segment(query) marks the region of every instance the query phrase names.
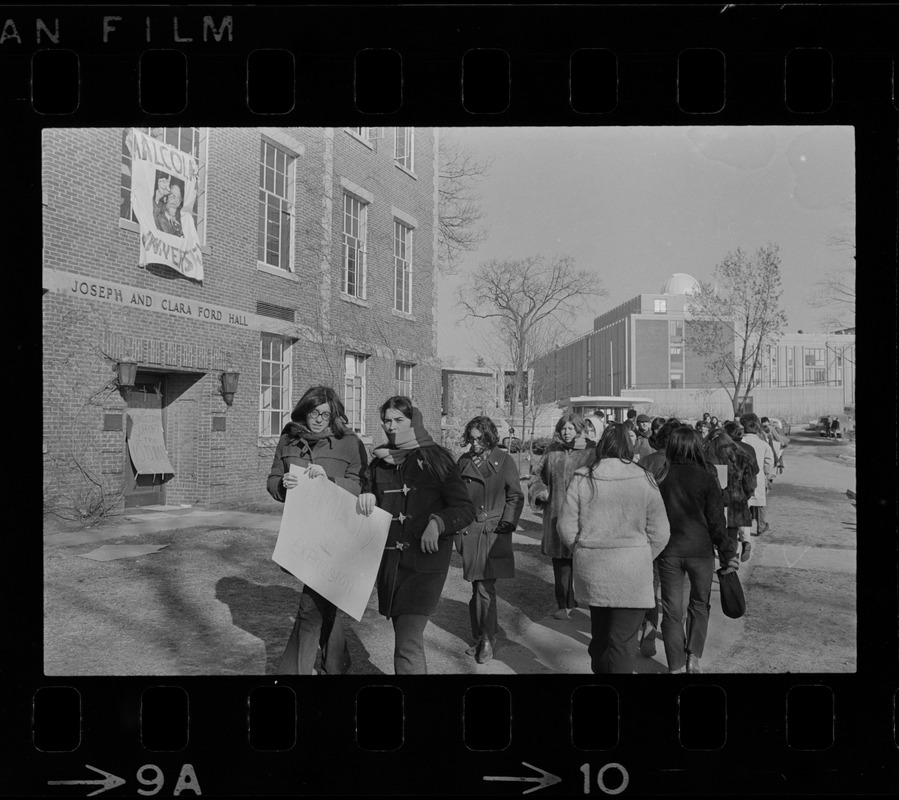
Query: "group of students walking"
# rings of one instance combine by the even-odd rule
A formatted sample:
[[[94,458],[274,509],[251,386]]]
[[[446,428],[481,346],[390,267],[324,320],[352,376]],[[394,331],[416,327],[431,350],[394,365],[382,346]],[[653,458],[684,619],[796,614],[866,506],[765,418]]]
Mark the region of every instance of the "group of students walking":
[[[603,418],[566,414],[558,421],[552,443],[532,470],[527,485],[529,503],[543,516],[542,553],[552,559],[557,619],[564,620],[577,605],[588,607],[593,635],[588,651],[594,673],[633,673],[638,651],[653,656],[659,627],[670,672],[698,672],[708,627],[711,589],[716,557],[721,571],[735,571],[750,555],[751,506],[759,504],[760,470],[770,471],[765,452],[758,458],[754,442],[740,443],[744,426],[749,440],[759,419],[752,414],[711,431],[707,438],[675,419],[606,424]],[[343,404],[331,387],[311,387],[299,401],[279,441],[266,488],[278,502],[302,480],[327,478],[357,496],[362,514],[381,507],[393,516],[376,582],[379,612],[393,622],[395,674],[427,674],[424,633],[429,617],[435,613],[445,585],[454,545],[461,556],[463,578],[471,583],[470,611],[471,643],[466,652],[482,665],[493,657],[497,631],[496,580],[515,577],[512,538],[526,499],[514,459],[500,446],[496,426],[486,415],[473,418],[465,427],[462,439],[468,450],[457,461],[427,433],[420,412],[406,396],[391,396],[379,409],[386,442],[373,450],[370,463],[361,440],[347,427]],[[279,666],[279,674],[311,674],[320,648],[322,674],[343,674],[351,668],[343,613],[309,586],[304,586],[295,623]],[[690,577],[689,603],[684,609],[684,576]],[[291,463],[308,469],[299,475],[290,471]],[[634,453],[641,435],[648,446]]]
[[[419,411],[408,397],[394,396],[385,401],[379,411],[387,441],[373,450],[371,462],[361,441],[346,425],[345,408],[333,388],[320,386],[309,389],[296,406],[278,442],[266,488],[278,502],[302,480],[327,478],[358,497],[359,509],[368,515],[378,506],[393,516],[376,581],[379,612],[392,621],[394,632],[394,668],[396,674],[427,674],[424,633],[429,617],[436,612],[448,573],[454,544],[462,555],[464,578],[472,582],[470,614],[474,645],[469,649],[480,664],[492,659],[497,627],[495,580],[514,575],[511,533],[515,530],[525,500],[513,461],[498,445],[498,433],[488,417],[477,417],[466,426],[465,435],[470,450],[457,462],[449,451],[431,439]],[[320,648],[322,674],[343,674],[351,667],[343,612],[309,586],[303,588],[295,622],[277,673],[311,675]],[[299,475],[289,471],[292,463],[307,469]]]

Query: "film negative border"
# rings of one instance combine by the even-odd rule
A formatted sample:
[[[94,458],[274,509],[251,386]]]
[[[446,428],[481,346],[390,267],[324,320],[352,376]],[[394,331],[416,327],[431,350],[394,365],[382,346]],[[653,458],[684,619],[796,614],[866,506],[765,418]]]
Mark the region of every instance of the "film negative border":
[[[316,125],[426,122],[435,125],[616,125],[852,124],[857,134],[858,258],[871,313],[859,316],[860,337],[895,342],[896,196],[896,8],[892,6],[720,6],[660,7],[342,7],[70,8],[8,8],[0,38],[0,114],[8,183],[27,197],[12,213],[14,265],[37,266],[41,248],[39,164],[42,128],[121,126],[123,120],[216,125]],[[36,524],[10,524],[9,563],[16,574],[5,590],[3,618],[9,652],[1,681],[4,791],[24,796],[383,794],[692,794],[879,793],[898,781],[895,499],[863,499],[857,508],[862,531],[858,568],[858,670],[856,674],[635,676],[602,681],[596,676],[463,676],[343,678],[325,682],[271,677],[64,678],[43,676],[42,571]],[[14,374],[36,375],[41,331],[33,317],[13,315]],[[895,419],[895,371],[880,379],[870,354],[857,391],[890,420]],[[895,485],[895,458],[881,460],[872,447],[858,469],[868,485]],[[12,452],[31,453],[29,426],[14,425]],[[176,79],[161,83],[148,76],[172,71]]]

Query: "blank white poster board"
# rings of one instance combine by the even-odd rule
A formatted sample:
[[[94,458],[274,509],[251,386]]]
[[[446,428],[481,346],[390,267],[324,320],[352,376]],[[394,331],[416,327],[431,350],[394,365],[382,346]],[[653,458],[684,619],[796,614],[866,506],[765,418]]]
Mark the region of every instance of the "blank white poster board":
[[[309,478],[306,469],[292,464],[289,471],[299,475],[299,485],[286,491],[281,526],[272,559],[310,587],[358,621],[362,618],[374,585],[392,517],[388,512],[376,507],[369,517],[359,511],[358,498],[324,477]]]

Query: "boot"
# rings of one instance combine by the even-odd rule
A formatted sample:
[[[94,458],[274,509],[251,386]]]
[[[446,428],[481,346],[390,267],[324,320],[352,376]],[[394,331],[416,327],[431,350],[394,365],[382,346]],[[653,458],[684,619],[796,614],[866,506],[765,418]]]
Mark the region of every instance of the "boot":
[[[686,666],[686,672],[689,674],[701,674],[702,670],[700,664],[700,659],[692,654],[688,654]]]
[[[751,541],[744,541],[742,544],[742,549],[740,558],[741,562],[745,562],[749,561],[751,557],[752,545]]]
[[[478,645],[475,657],[477,664],[484,664],[490,661],[493,657],[493,644],[489,637],[485,637],[480,640]]]

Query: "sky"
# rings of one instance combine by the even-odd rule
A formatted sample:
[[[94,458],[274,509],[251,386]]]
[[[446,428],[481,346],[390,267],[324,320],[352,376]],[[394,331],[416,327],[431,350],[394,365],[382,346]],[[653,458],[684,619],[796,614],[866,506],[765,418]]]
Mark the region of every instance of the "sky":
[[[673,273],[686,272],[701,281],[710,280],[716,263],[737,247],[750,252],[773,241],[780,247],[783,294],[781,303],[788,317],[788,332],[822,330],[823,312],[807,304],[815,283],[830,271],[852,268],[852,253],[829,244],[834,236],[855,237],[855,135],[851,126],[788,127],[784,126],[684,127],[525,127],[440,129],[441,138],[457,141],[481,158],[494,158],[489,175],[480,185],[488,235],[475,252],[467,254],[457,275],[439,279],[438,355],[462,365],[473,364],[479,354],[491,359],[488,330],[483,323],[464,321],[455,305],[458,286],[483,261],[531,256],[571,255],[577,268],[590,270],[607,295],[590,299],[589,308],[569,324],[574,337],[592,330],[593,318],[642,293],[656,293]]]

